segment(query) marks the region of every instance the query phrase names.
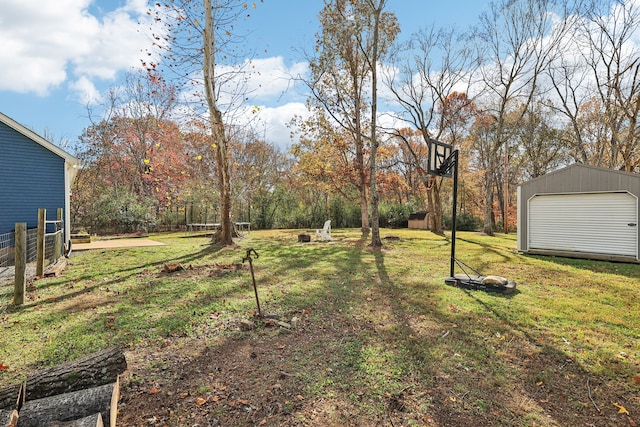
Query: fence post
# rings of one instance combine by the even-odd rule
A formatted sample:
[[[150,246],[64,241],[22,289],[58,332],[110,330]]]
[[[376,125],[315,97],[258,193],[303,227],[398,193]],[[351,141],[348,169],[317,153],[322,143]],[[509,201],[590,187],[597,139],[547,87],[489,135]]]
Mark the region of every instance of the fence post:
[[[46,218],[46,209],[38,209],[37,239],[36,264],[36,276],[42,277],[44,274],[45,246]]]
[[[27,223],[15,223],[15,269],[14,274],[15,278],[14,283],[14,294],[13,305],[21,305],[24,303],[25,295],[26,274],[27,252]]]
[[[63,222],[56,223],[56,231],[57,233],[55,237],[54,256],[54,260],[58,260],[62,255],[62,246],[64,235],[64,231]],[[58,207],[57,212],[57,221],[63,221],[63,209]]]

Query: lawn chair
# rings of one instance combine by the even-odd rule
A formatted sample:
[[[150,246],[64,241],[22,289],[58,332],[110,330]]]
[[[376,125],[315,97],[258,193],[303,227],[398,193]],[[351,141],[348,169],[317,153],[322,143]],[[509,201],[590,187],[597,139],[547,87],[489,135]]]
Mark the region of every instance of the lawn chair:
[[[317,237],[324,241],[330,241],[332,240],[331,231],[331,220],[327,220],[324,224],[323,229],[316,229],[316,237]]]

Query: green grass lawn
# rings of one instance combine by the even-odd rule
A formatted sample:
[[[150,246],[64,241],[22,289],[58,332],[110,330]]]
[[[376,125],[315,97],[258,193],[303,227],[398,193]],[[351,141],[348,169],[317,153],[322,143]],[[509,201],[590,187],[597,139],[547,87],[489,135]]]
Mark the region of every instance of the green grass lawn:
[[[0,287],[0,386],[15,382],[34,370],[77,358],[113,344],[136,354],[166,347],[168,342],[206,342],[209,349],[231,340],[281,340],[275,328],[259,328],[246,332],[230,326],[239,319],[250,319],[257,308],[248,270],[226,272],[214,267],[240,263],[249,246],[260,253],[254,264],[262,311],[279,314],[284,321],[298,316],[303,325],[289,334],[299,341],[281,363],[292,372],[305,397],[304,403],[288,401],[296,421],[308,416],[302,408],[306,402],[349,402],[349,411],[373,425],[389,416],[401,417],[405,425],[579,425],[600,415],[606,422],[597,425],[626,425],[640,421],[640,309],[640,265],[525,255],[517,253],[515,235],[491,237],[469,232],[458,232],[457,257],[482,272],[506,277],[517,282],[517,291],[509,295],[464,290],[443,284],[449,272],[450,243],[447,238],[418,230],[382,230],[382,237],[397,236],[399,240],[386,240],[382,251],[372,251],[356,230],[333,230],[334,242],[297,243],[297,230],[253,231],[232,249],[210,246],[208,238],[176,233],[151,236],[168,246],[75,253],[62,277],[35,280],[28,289],[26,303],[20,307],[11,306],[12,285]],[[324,409],[325,425],[342,425],[340,411]],[[173,274],[161,273],[164,263],[180,263],[188,270]],[[210,391],[211,383],[193,385]],[[307,419],[306,425],[323,425]]]

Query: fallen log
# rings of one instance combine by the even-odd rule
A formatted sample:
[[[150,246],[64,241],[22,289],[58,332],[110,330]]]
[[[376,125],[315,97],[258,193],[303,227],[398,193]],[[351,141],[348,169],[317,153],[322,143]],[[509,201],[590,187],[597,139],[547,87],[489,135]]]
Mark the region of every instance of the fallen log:
[[[90,416],[75,420],[69,421],[56,421],[49,424],[48,423],[48,427],[104,427],[102,417],[100,413],[98,413]]]
[[[3,387],[0,391],[0,410],[12,410],[14,409],[19,411],[24,401],[25,397],[25,383]]]
[[[15,427],[17,424],[18,416],[18,412],[15,410],[0,410],[0,427]]]
[[[19,427],[36,427],[47,426],[54,422],[64,422],[76,420],[100,413],[104,424],[112,427],[116,427],[117,405],[119,398],[119,380],[114,383],[44,398],[35,400],[27,400],[19,414]]]
[[[80,359],[39,371],[27,377],[25,398],[22,400],[33,400],[107,384],[113,383],[120,374],[125,371],[127,366],[125,357],[120,349],[114,347],[103,350]],[[0,408],[12,409],[15,402],[16,390],[20,387],[15,385],[0,389]]]
[[[55,263],[48,266],[44,273],[44,277],[56,277],[60,276],[67,266],[67,259],[64,257],[60,257]]]

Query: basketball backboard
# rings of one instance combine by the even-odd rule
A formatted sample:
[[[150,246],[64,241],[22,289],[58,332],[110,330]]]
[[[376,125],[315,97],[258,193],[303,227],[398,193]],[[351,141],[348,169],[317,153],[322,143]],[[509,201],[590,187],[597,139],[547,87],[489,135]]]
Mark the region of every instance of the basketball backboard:
[[[452,145],[433,139],[429,139],[429,161],[428,172],[435,175],[439,176],[452,177],[452,166],[450,159],[452,151]]]

